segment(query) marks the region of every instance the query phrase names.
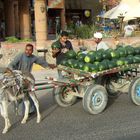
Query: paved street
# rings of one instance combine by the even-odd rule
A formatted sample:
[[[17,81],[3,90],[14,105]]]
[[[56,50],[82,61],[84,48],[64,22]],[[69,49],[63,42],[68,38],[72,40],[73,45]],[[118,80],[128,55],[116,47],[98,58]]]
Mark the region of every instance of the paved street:
[[[13,112],[10,111],[10,117],[12,125],[11,129],[8,133],[4,135],[0,134],[0,139],[3,140],[61,140],[140,140],[140,107],[135,105],[130,102],[129,97],[125,94],[121,95],[116,99],[110,99],[108,105],[106,109],[103,113],[96,115],[91,115],[87,113],[83,110],[82,103],[80,99],[73,106],[66,108],[62,108],[56,105],[56,103],[54,102],[51,90],[47,90],[49,91],[44,91],[36,92],[40,102],[40,107],[43,120],[40,124],[36,124],[36,117],[34,116],[24,125],[20,124],[21,116],[15,116]],[[42,71],[40,72],[34,72],[37,81],[42,80],[48,73],[53,76],[55,76],[56,72],[49,71],[49,72]],[[1,132],[4,125],[4,122],[2,117],[0,117],[0,130]]]

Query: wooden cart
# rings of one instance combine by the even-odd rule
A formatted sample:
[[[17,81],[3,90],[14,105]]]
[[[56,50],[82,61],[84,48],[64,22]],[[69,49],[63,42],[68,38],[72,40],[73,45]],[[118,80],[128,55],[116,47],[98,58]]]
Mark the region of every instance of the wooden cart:
[[[115,97],[119,95],[119,93],[123,93],[125,92],[129,94],[131,101],[137,105],[140,105],[140,79],[139,75],[140,71],[139,70],[140,64],[132,64],[128,65],[122,66],[96,73],[90,73],[75,69],[59,65],[58,68],[62,73],[63,75],[63,79],[53,80],[52,78],[52,82],[55,86],[54,95],[55,102],[62,107],[67,107],[73,105],[78,97],[82,98],[83,106],[84,110],[90,113],[91,114],[96,114],[100,113],[106,108],[108,100],[108,97]]]
[[[100,113],[106,108],[108,101],[108,97],[113,98],[111,97],[116,97],[121,93],[128,93],[129,96],[132,102],[137,105],[140,105],[140,81],[139,72],[140,64],[129,64],[131,65],[127,65],[111,69],[96,73],[91,73],[79,70],[79,69],[70,68],[65,66],[58,66],[58,70],[62,72],[63,78],[60,79],[46,78],[50,81],[47,83],[42,83],[36,84],[34,90],[40,90],[53,88],[54,93],[53,91],[54,98],[57,104],[62,107],[67,107],[72,105],[76,102],[77,98],[82,98],[83,106],[84,110],[89,113],[92,114],[96,114]],[[39,86],[42,85],[41,87]]]

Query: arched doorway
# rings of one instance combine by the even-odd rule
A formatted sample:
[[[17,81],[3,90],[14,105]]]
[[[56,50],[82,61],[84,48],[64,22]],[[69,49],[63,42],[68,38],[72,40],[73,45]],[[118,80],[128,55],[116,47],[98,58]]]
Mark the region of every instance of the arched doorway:
[[[5,36],[5,26],[4,13],[4,4],[3,0],[0,0],[0,39],[3,40],[4,40]]]

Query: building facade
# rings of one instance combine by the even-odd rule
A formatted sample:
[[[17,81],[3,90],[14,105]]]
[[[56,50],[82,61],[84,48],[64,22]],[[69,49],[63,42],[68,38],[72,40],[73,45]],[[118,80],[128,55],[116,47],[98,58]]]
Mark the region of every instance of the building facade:
[[[102,4],[99,1],[95,0],[42,0],[0,0],[0,33],[1,31],[0,37],[3,38],[6,36],[15,36],[19,38],[31,38],[34,36],[36,41],[39,45],[43,47],[43,43],[47,40],[47,35],[50,34],[55,34],[55,33],[60,31],[60,29],[65,29],[66,25],[70,22],[74,20],[80,20],[84,23],[89,23],[93,22],[94,18],[99,14],[102,8]]]

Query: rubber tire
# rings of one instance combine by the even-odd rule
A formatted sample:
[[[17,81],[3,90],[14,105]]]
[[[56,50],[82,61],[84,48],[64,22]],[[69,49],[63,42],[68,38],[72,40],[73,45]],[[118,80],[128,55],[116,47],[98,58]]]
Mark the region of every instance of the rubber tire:
[[[136,94],[135,89],[138,83],[140,86],[140,77],[135,77],[137,78],[134,78],[129,87],[129,93],[130,101],[131,99],[132,103],[134,103],[134,104],[139,106],[140,104],[140,96],[139,99],[139,103],[136,99]]]
[[[70,96],[73,97],[69,100],[71,101],[67,101],[63,98],[62,94],[64,91],[65,87],[57,87],[59,88],[55,89],[55,91],[53,95],[54,95],[54,99],[57,104],[62,107],[67,107],[72,105],[76,102],[77,98],[76,96]]]
[[[108,95],[106,90],[103,86],[99,85],[90,85],[85,92],[83,99],[83,107],[85,111],[91,114],[98,114],[100,113],[106,108],[108,100]],[[92,100],[93,94],[94,96],[97,92],[97,91],[99,92],[100,90],[100,95],[103,99],[101,102],[100,106],[96,108],[94,106],[90,106],[94,104],[92,104]]]
[[[98,77],[102,79],[98,80],[97,78],[96,84],[99,84],[105,87],[107,91],[108,95],[108,97],[113,98],[114,98],[118,97],[120,93],[113,90],[114,89],[109,89],[108,84],[109,86],[110,81],[110,77],[106,76],[102,76],[104,77]]]

